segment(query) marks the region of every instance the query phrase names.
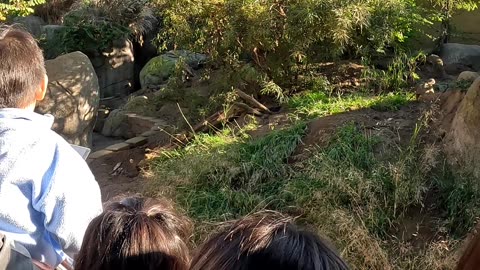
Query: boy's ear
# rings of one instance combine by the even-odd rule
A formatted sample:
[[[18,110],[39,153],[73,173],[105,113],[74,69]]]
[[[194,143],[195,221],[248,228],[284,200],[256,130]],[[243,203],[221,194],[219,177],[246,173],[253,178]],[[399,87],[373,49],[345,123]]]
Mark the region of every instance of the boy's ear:
[[[40,85],[37,89],[35,95],[35,97],[36,101],[40,101],[44,99],[46,92],[48,84],[48,77],[49,76],[45,75],[43,80],[42,81]]]

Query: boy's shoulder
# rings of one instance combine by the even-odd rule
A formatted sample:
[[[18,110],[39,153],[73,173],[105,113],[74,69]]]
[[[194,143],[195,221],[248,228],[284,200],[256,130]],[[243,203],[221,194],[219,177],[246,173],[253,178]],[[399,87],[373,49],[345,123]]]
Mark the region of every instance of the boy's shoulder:
[[[15,112],[16,114],[8,115],[11,117],[1,117],[2,110],[0,110],[0,144],[4,151],[13,152],[23,152],[28,151],[28,153],[33,154],[43,153],[48,155],[48,153],[63,157],[73,157],[74,158],[81,157],[77,152],[64,138],[50,128],[53,126],[53,116],[46,115],[46,116],[33,113]]]

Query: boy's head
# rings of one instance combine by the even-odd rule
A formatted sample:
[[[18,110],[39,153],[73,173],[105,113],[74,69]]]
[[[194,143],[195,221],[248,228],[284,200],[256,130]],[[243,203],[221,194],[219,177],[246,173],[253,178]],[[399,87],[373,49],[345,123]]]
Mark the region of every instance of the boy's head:
[[[36,101],[44,99],[44,97],[48,81],[45,68],[43,55],[41,50],[32,36],[28,33],[12,26],[0,26],[0,108],[11,108],[34,109]]]
[[[176,213],[171,204],[167,202],[139,197],[131,197],[118,202],[111,203],[105,207],[104,212],[93,220],[87,228],[83,242],[75,264],[75,270],[140,269],[152,269],[187,270],[190,262],[189,251],[186,240],[190,235],[190,222],[184,217]]]
[[[267,212],[256,214],[237,221],[212,237],[198,250],[193,258],[190,269],[195,270],[261,270],[266,269],[289,270],[339,270],[348,269],[346,264],[335,251],[314,233],[296,227],[289,218],[277,213]]]

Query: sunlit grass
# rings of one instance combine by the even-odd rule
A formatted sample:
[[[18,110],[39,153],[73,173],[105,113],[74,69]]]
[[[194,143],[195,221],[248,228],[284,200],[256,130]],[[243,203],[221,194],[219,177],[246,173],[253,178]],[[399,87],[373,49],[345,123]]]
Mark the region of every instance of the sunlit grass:
[[[370,108],[381,111],[393,111],[398,109],[412,101],[414,96],[412,93],[404,92],[398,92],[376,95],[361,93],[350,94],[341,96],[329,96],[323,92],[317,92],[307,91],[291,98],[288,104],[293,111],[294,114],[310,118],[334,114],[366,108]]]

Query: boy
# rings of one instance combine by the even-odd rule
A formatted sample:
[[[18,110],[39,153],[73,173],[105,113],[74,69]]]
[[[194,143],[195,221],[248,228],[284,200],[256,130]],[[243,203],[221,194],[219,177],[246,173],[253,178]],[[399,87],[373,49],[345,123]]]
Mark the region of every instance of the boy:
[[[85,161],[69,144],[51,129],[54,118],[33,113],[36,102],[44,98],[48,82],[42,52],[30,34],[12,27],[1,27],[0,32],[0,230],[11,239],[21,243],[28,251],[34,260],[55,267],[68,257],[64,254],[78,252],[87,226],[92,219],[102,212],[101,198],[99,187]]]

